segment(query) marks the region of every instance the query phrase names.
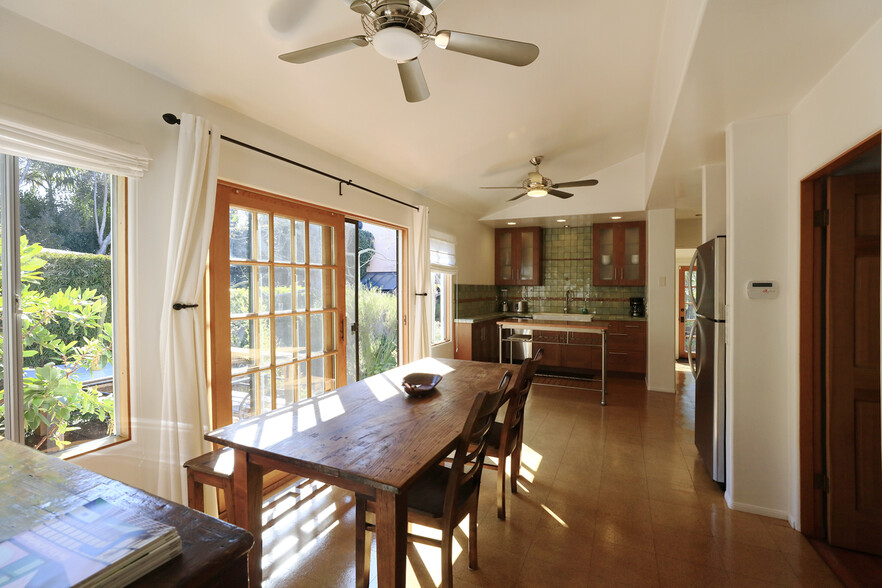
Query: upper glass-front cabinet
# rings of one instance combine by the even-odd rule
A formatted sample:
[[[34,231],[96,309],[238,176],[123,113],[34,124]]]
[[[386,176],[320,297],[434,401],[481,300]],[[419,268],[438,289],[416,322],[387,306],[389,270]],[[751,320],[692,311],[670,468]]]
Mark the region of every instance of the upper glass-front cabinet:
[[[526,228],[496,229],[496,284],[503,285],[541,285],[542,277],[541,259],[542,245],[542,233],[540,227],[524,227]]]
[[[612,286],[638,286],[645,285],[645,222],[626,222],[622,223],[595,224],[593,228],[593,285]]]

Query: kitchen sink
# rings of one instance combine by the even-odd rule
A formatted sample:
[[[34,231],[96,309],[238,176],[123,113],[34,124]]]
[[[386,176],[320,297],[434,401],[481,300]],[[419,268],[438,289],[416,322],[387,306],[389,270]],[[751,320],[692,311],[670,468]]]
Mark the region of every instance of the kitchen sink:
[[[532,317],[535,320],[573,321],[590,322],[593,318],[595,314],[567,313],[537,313],[533,312]]]

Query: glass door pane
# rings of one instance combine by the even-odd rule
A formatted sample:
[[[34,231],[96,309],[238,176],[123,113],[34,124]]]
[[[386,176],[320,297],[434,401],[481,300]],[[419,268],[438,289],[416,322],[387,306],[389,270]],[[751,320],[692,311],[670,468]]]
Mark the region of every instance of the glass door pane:
[[[529,281],[534,279],[533,257],[534,253],[534,233],[529,231],[523,231],[520,235],[520,280]]]
[[[597,249],[594,253],[594,263],[600,265],[595,270],[595,274],[600,281],[615,280],[615,270],[613,252],[613,245],[614,241],[613,236],[614,230],[610,227],[594,228],[598,233],[595,240]]]
[[[390,227],[359,221],[357,235],[357,266],[358,286],[356,299],[358,323],[358,376],[362,379],[399,365],[399,302],[398,297],[399,277],[399,231]]]
[[[358,380],[357,337],[358,339],[356,305],[358,277],[358,270],[356,262],[357,256],[357,221],[347,220],[345,224],[345,306],[347,335],[346,348],[347,382],[353,382]]]
[[[509,230],[499,235],[499,241],[497,249],[500,261],[499,277],[502,280],[508,281],[513,279],[513,265],[512,234]]]
[[[639,227],[630,227],[625,229],[624,250],[624,258],[623,262],[624,268],[624,280],[638,280],[640,277],[640,231]]]

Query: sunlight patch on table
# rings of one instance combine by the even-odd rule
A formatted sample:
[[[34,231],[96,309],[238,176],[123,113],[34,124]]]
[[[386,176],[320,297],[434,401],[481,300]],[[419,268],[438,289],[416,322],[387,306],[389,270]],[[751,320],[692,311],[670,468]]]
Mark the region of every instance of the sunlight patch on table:
[[[310,403],[298,407],[297,412],[297,431],[302,432],[310,429],[316,426],[317,422],[314,404]]]
[[[345,410],[338,394],[328,394],[321,397],[318,401],[318,405],[321,421],[326,422],[345,413]]]

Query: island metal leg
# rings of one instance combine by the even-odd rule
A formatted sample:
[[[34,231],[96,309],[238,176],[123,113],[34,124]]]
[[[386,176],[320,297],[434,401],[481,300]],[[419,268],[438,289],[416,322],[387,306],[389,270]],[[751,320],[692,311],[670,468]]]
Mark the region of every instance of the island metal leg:
[[[606,405],[607,375],[607,332],[605,329],[602,333],[602,369],[601,386],[602,396],[601,405]]]
[[[499,364],[503,363],[503,327],[500,323],[498,326],[498,336],[499,358]]]

